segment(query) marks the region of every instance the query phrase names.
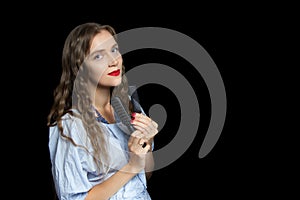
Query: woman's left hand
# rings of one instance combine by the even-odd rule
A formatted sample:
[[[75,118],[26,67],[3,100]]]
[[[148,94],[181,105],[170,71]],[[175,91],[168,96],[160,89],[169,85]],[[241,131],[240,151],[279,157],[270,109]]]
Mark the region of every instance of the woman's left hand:
[[[141,133],[141,138],[145,139],[149,141],[151,144],[154,137],[158,132],[158,124],[149,117],[143,114],[139,113],[133,113],[132,116],[131,124],[133,125],[135,129],[139,130]]]

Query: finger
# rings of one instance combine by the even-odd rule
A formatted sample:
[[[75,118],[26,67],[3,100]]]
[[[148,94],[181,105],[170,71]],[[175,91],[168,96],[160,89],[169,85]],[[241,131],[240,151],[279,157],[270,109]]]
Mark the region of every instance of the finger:
[[[136,130],[140,130],[144,136],[145,137],[148,139],[152,138],[153,137],[158,133],[158,129],[152,129],[148,127],[144,127],[144,128],[139,126],[133,125]]]
[[[147,116],[143,114],[137,113],[133,115],[134,119],[134,120],[139,121],[142,123],[146,124],[150,124],[152,120]]]
[[[158,124],[149,117],[145,115],[137,113],[137,114],[134,115],[134,120],[132,121],[137,121],[147,125],[151,125],[149,124],[153,125],[151,127],[152,129],[156,129],[158,128]]]
[[[141,127],[143,126],[136,125],[133,125],[136,130],[139,130],[143,135],[147,134],[145,135],[152,135],[152,131],[149,127],[145,126]]]
[[[136,133],[134,134],[134,138],[135,137],[139,139],[143,138],[144,136],[144,135],[140,130],[136,129]]]
[[[136,137],[138,137],[142,134],[140,130],[135,130],[131,135],[131,136]]]
[[[143,132],[145,131],[149,133],[150,135],[153,131],[154,133],[156,129],[154,126],[151,122],[152,121],[146,120],[135,119],[130,122],[134,125],[134,127]]]
[[[146,146],[142,147],[143,153],[145,153],[149,152],[150,148],[151,148],[149,144],[145,143],[145,145]]]
[[[155,121],[151,120],[151,122],[156,129],[158,128],[158,125]]]
[[[128,140],[128,143],[132,144],[136,142],[135,140],[137,140],[137,141],[141,138],[142,134],[139,130],[135,130],[131,135]]]
[[[139,140],[139,145],[140,145],[144,148],[146,146],[147,142],[147,140],[142,138]]]

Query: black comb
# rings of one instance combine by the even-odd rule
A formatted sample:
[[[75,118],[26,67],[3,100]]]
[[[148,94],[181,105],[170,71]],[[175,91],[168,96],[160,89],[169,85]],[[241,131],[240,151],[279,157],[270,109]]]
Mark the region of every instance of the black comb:
[[[131,118],[129,114],[125,109],[119,97],[116,96],[111,99],[111,105],[112,105],[120,120],[128,129],[130,133],[130,134],[135,131],[135,129],[131,123],[130,124]]]

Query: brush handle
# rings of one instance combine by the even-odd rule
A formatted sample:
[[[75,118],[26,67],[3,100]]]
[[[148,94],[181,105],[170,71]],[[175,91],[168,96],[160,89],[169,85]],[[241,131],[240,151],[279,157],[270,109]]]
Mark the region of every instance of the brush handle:
[[[141,113],[142,113],[142,110],[140,105],[139,104],[139,97],[138,95],[136,86],[128,86],[128,92],[131,97],[131,101],[133,105],[133,108],[134,112]]]

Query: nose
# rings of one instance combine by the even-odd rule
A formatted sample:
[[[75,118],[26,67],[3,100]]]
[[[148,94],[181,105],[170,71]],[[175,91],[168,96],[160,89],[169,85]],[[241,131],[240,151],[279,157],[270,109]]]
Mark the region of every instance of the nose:
[[[109,54],[109,62],[108,60],[109,67],[115,66],[118,65],[118,57],[114,56]]]

